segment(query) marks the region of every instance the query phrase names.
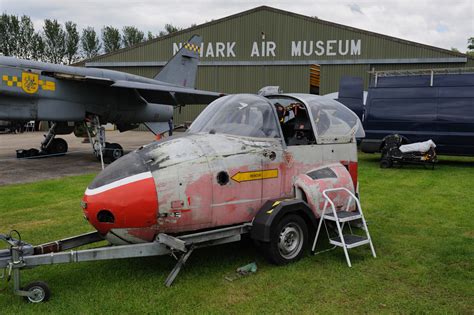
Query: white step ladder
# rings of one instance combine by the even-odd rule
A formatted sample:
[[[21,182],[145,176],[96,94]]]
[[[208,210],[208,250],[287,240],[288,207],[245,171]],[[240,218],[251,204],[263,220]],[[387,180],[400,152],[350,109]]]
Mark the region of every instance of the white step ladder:
[[[352,267],[348,252],[349,249],[368,244],[370,245],[371,251],[374,258],[376,257],[375,249],[374,249],[360,203],[358,199],[352,192],[345,188],[324,189],[323,194],[325,201],[312,248],[312,253],[314,256],[317,242],[322,225],[324,223],[330,244],[334,245],[333,249],[337,247],[342,247],[344,251],[348,266]],[[333,201],[327,194],[331,192],[340,192],[342,191],[346,192],[350,197],[345,208],[345,210],[337,212]],[[362,220],[362,229],[365,231],[366,237],[353,234],[350,221]],[[334,222],[337,228],[338,236],[332,238],[330,235],[325,222],[326,220]],[[343,234],[344,223],[348,223],[350,234]],[[353,201],[355,201],[356,207],[356,211],[349,211]]]

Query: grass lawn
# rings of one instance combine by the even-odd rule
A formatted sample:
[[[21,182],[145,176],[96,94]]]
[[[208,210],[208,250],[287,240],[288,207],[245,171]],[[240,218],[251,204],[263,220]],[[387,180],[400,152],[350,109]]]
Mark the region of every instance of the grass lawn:
[[[378,257],[373,259],[367,246],[351,250],[352,268],[347,267],[342,249],[307,257],[294,264],[278,267],[268,264],[249,241],[195,251],[171,288],[165,288],[163,283],[175,260],[169,257],[117,260],[41,267],[23,272],[23,284],[38,280],[47,281],[52,291],[50,302],[34,305],[25,303],[22,298],[12,295],[11,283],[6,291],[0,292],[0,314],[57,313],[73,314],[106,313],[122,314],[165,313],[413,313],[425,312],[442,313],[474,313],[474,221],[472,215],[474,208],[474,158],[453,158],[443,157],[434,171],[417,166],[398,169],[379,169],[377,155],[360,155],[360,177],[361,199]],[[20,230],[23,239],[36,244],[93,230],[83,218],[79,202],[86,187],[94,175],[87,175],[20,185],[0,186],[0,232],[5,233],[12,229]],[[255,274],[230,283],[223,278],[238,267],[256,260],[259,270]]]

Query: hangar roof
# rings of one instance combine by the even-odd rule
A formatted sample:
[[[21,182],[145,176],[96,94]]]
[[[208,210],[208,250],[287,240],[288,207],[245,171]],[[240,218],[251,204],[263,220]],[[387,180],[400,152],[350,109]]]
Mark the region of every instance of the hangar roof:
[[[79,65],[94,66],[162,66],[172,55],[180,43],[184,42],[194,34],[200,34],[204,41],[201,65],[242,65],[265,64],[305,64],[320,63],[338,64],[409,63],[467,62],[466,55],[448,50],[359,29],[266,6],[259,7],[144,42],[137,45],[119,50],[80,62]],[[262,46],[262,42],[274,42]],[[220,53],[216,53],[218,48],[224,49]],[[215,45],[222,42],[220,48]]]

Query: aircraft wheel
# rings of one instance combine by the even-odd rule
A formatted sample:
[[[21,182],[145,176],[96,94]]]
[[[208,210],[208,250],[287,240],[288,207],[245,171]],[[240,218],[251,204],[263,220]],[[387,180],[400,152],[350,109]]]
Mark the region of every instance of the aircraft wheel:
[[[112,143],[106,146],[106,155],[110,161],[111,162],[115,161],[116,160],[123,156],[124,152],[123,153],[123,148],[117,143]]]
[[[58,153],[66,153],[68,150],[68,145],[66,141],[64,139],[60,138],[56,138],[55,140],[54,138],[54,142],[55,152]]]
[[[303,255],[307,246],[308,240],[308,229],[304,220],[299,215],[291,214],[282,218],[270,232],[270,242],[262,242],[261,245],[265,255],[269,261],[277,265],[284,265],[299,260]]]
[[[60,138],[57,138],[53,139],[51,144],[50,146],[49,153],[54,154],[65,154],[68,150],[68,145],[66,141],[64,139]]]
[[[27,285],[23,290],[32,293],[32,295],[30,296],[25,296],[24,299],[29,302],[32,303],[39,303],[48,301],[50,297],[50,291],[49,287],[46,283],[41,281],[36,281],[38,282],[33,282]]]

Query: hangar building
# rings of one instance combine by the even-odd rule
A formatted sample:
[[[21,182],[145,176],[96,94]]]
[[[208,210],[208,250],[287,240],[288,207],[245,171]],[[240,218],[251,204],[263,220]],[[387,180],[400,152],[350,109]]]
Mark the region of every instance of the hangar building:
[[[256,8],[200,25],[162,37],[147,41],[132,47],[123,49],[87,60],[81,63],[87,67],[96,67],[127,72],[152,78],[188,38],[195,34],[202,35],[203,41],[200,52],[201,56],[196,87],[202,89],[230,93],[244,92],[255,93],[263,86],[278,85],[286,92],[297,92],[323,94],[337,91],[341,76],[359,76],[363,78],[366,88],[369,81],[369,71],[408,69],[474,67],[474,59],[470,59],[464,54],[371,32],[265,6]],[[187,106],[179,113],[175,113],[175,123],[193,120],[204,106]]]

